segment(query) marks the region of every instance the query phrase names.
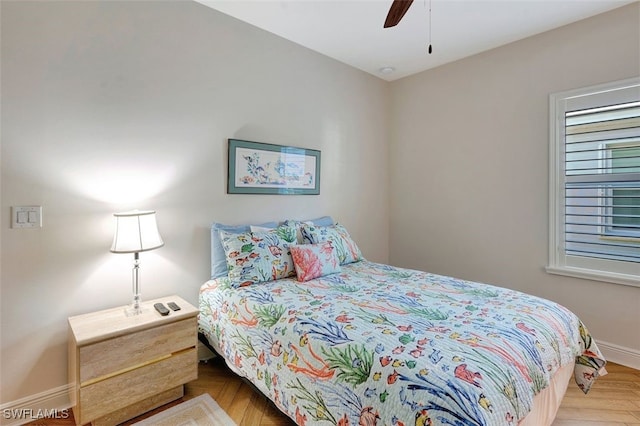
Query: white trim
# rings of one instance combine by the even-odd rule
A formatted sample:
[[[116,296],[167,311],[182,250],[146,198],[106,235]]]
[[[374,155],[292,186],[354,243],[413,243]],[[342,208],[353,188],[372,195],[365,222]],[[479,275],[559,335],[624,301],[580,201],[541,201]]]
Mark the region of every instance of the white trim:
[[[557,124],[558,119],[557,112],[558,100],[561,94],[551,94],[549,97],[549,123],[555,123],[549,126],[550,135],[549,136],[549,200],[549,236],[548,240],[549,244],[547,273],[549,268],[559,266],[559,254],[563,251],[560,245],[560,240],[558,237],[562,232],[561,224],[559,219],[560,203],[563,202],[559,189],[559,178],[561,174],[559,158],[561,158],[561,144],[557,142],[563,137],[559,133],[562,127]]]
[[[68,384],[0,405],[0,418],[3,426],[15,426],[43,418],[37,416],[41,413],[56,414],[61,418],[68,418],[71,414],[71,405],[69,395],[72,385]],[[13,413],[19,414],[15,417]]]
[[[597,281],[636,287],[640,287],[640,278],[636,275],[625,274],[609,272],[604,272],[600,273],[595,270],[569,266],[547,266],[545,269],[547,273]]]
[[[640,264],[600,259],[583,258],[579,256],[568,256],[565,251],[564,234],[565,230],[564,219],[561,213],[565,210],[564,175],[562,160],[565,152],[563,116],[565,111],[585,108],[593,105],[595,95],[603,104],[625,102],[627,97],[637,97],[637,94],[621,92],[626,89],[639,87],[640,83],[640,76],[629,79],[556,93],[549,94],[549,210],[548,263],[545,269],[549,273],[632,286],[640,287]]]
[[[565,91],[552,94],[552,96],[566,99],[570,104],[569,109],[573,110],[578,109],[585,109],[594,103],[589,99],[596,95],[601,97],[600,101],[605,104],[607,103],[631,102],[637,99],[621,100],[617,97],[611,102],[609,100],[610,92],[621,90],[636,86],[640,83],[640,77],[633,77],[628,79],[605,83],[592,86]],[[586,99],[586,103],[582,102]]]
[[[607,361],[613,362],[633,369],[640,370],[640,351],[614,344],[598,340],[596,343]]]

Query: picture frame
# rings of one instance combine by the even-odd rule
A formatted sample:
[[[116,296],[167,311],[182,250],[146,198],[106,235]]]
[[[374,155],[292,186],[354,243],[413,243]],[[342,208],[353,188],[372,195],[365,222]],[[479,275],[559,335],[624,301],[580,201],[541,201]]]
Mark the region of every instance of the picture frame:
[[[228,177],[227,194],[268,194],[291,195],[301,194],[308,195],[318,195],[320,191],[320,178],[321,152],[317,150],[235,139],[228,139]]]

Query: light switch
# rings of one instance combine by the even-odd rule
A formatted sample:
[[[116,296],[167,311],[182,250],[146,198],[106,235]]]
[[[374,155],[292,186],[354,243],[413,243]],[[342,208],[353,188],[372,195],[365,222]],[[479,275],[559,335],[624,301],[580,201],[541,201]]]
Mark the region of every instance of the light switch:
[[[42,206],[21,206],[19,207],[12,207],[12,228],[38,228],[42,226]]]

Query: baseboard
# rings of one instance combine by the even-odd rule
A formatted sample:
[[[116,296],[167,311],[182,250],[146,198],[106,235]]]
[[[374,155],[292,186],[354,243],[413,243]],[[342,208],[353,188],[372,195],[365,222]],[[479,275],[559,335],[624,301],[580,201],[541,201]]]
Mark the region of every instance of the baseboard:
[[[71,412],[69,394],[71,385],[65,385],[4,404],[0,406],[0,424],[3,426],[17,426],[35,420],[39,420],[45,417],[63,419],[71,417]]]
[[[609,361],[635,369],[640,370],[640,351],[610,343],[599,340],[597,340],[597,344],[602,353],[607,361]]]

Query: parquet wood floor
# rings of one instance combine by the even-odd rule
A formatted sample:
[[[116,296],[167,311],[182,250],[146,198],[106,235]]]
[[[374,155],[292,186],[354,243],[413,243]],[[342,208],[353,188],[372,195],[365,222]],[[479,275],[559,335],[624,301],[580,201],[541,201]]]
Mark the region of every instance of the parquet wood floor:
[[[599,378],[589,394],[585,396],[571,381],[556,418],[552,426],[640,426],[640,371],[609,362],[607,368],[609,375]],[[296,424],[275,408],[273,404],[244,381],[228,370],[219,358],[199,365],[199,379],[186,385],[184,401],[204,393],[208,392],[239,426],[292,426]],[[74,426],[73,419],[60,420],[46,419],[29,423],[29,426]],[[179,400],[157,409],[126,423],[128,425],[154,414],[180,402]]]

